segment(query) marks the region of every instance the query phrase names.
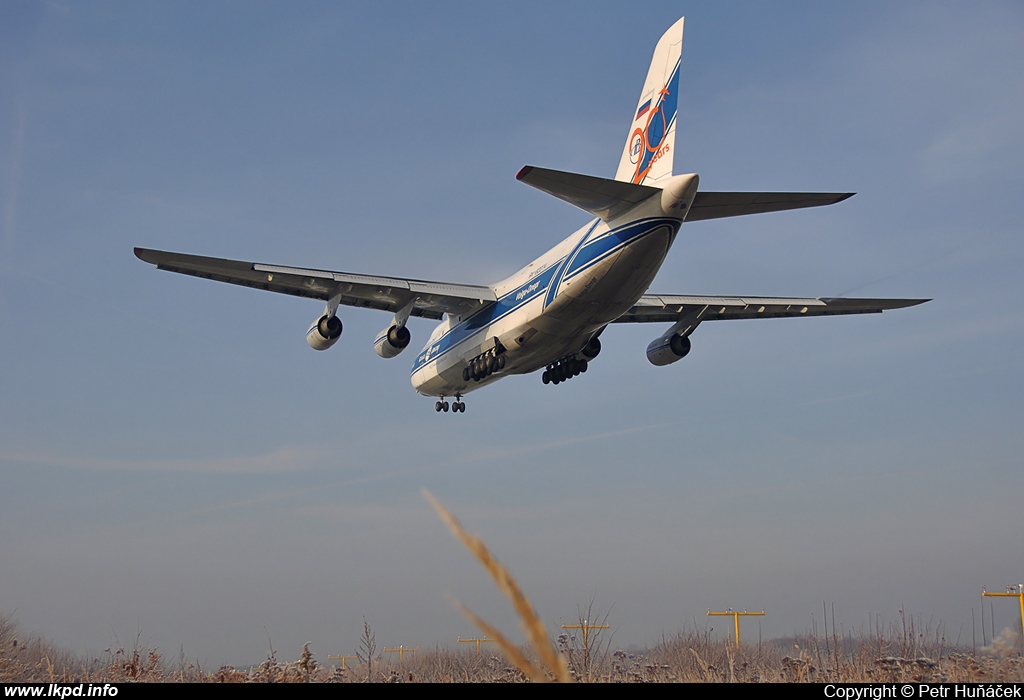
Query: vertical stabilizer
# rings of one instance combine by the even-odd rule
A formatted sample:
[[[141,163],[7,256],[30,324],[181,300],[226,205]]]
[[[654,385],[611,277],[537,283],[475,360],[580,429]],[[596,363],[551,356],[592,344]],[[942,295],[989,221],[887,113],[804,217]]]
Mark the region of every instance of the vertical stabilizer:
[[[661,38],[657,44],[647,77],[639,100],[615,177],[619,181],[656,186],[672,175],[675,141],[680,62],[683,34],[684,19],[680,18]]]

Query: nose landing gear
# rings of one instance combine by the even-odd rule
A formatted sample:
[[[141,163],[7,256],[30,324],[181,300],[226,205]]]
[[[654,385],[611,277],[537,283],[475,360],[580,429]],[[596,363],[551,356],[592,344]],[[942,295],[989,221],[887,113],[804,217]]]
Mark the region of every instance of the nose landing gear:
[[[461,399],[461,394],[455,394],[456,401],[451,403],[451,409],[453,413],[464,413],[466,409],[465,403]],[[448,412],[449,408],[449,403],[445,399],[442,395],[435,404],[435,412]]]

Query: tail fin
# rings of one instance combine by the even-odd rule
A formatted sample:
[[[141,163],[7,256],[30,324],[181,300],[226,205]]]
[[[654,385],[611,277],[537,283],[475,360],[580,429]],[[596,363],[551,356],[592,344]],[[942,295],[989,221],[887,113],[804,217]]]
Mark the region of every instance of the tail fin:
[[[684,18],[680,18],[661,38],[657,45],[619,164],[615,179],[621,181],[654,186],[672,175],[675,140],[680,61],[683,35]]]

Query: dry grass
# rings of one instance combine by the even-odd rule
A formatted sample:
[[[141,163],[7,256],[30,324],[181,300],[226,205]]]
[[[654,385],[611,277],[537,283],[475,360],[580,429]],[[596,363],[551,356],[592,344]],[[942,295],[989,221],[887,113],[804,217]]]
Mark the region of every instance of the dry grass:
[[[481,539],[466,532],[457,519],[424,489],[423,494],[450,528],[454,534],[478,560],[492,578],[499,589],[512,603],[521,621],[522,627],[534,651],[540,657],[541,665],[534,663],[495,628],[459,604],[460,610],[489,637],[493,639],[506,655],[527,677],[536,682],[544,682],[552,678],[560,682],[570,682],[571,678],[565,658],[555,650],[545,626],[507,569],[495,559]]]
[[[578,679],[599,682],[887,682],[1024,682],[1024,659],[1010,646],[1016,637],[1007,632],[975,655],[919,634],[914,642],[895,625],[887,633],[864,637],[839,639],[838,651],[832,639],[811,636],[735,647],[729,642],[714,639],[704,631],[682,632],[644,650],[609,650],[592,637],[588,677],[577,674]],[[530,681],[529,675],[502,657],[465,648],[424,650],[400,663],[394,658],[374,657],[371,674],[365,662],[347,668],[319,665],[308,643],[293,661],[279,661],[274,650],[261,665],[245,669],[223,667],[212,672],[182,660],[172,667],[156,649],[106,650],[101,658],[83,659],[35,636],[23,633],[11,618],[0,616],[0,682],[237,682],[244,683],[367,682],[478,682],[518,683]],[[520,650],[528,659],[533,652]]]
[[[133,649],[106,649],[100,658],[85,659],[21,630],[11,617],[0,614],[0,683],[49,682],[265,682],[533,682],[546,680],[608,682],[791,682],[889,683],[908,682],[1024,682],[1024,659],[1017,650],[1019,634],[1008,629],[974,654],[947,642],[941,626],[922,625],[900,613],[900,620],[884,631],[877,622],[868,635],[837,634],[834,628],[820,637],[816,629],[806,637],[735,647],[731,642],[712,639],[707,631],[682,632],[650,648],[637,651],[611,650],[609,637],[592,630],[588,644],[581,648],[579,638],[562,633],[557,641],[564,654],[557,652],[543,623],[507,569],[499,563],[480,539],[468,533],[453,515],[424,490],[424,494],[456,536],[478,560],[516,610],[531,646],[520,649],[480,617],[459,606],[482,631],[496,642],[509,661],[495,655],[439,648],[397,662],[377,655],[373,632],[365,622],[359,664],[346,669],[319,665],[308,642],[295,661],[281,662],[272,648],[263,664],[243,670],[225,666],[211,673],[181,657],[176,668],[169,667],[158,649],[140,648],[138,638]],[[594,623],[592,603],[579,617]]]

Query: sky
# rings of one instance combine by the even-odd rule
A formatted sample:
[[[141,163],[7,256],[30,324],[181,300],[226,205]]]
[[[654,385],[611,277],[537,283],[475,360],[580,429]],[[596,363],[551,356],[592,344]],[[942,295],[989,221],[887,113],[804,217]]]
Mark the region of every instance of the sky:
[[[452,604],[454,598],[520,640],[515,613],[422,497],[425,487],[506,563],[553,633],[589,605],[608,618],[613,647],[653,644],[684,629],[731,626],[705,617],[707,609],[766,609],[758,630],[766,638],[807,632],[833,602],[837,624],[855,633],[904,613],[969,645],[982,591],[1020,581],[1024,376],[1024,243],[1018,215],[1024,172],[1024,6],[1017,2],[705,3],[480,3],[58,2],[0,3],[0,609],[28,629],[85,655],[137,643],[214,667],[296,657],[307,640],[318,657],[355,651],[365,618],[381,646],[449,646],[477,632]],[[131,254],[139,246],[277,264],[475,284],[502,280],[585,223],[588,215],[514,180],[524,164],[612,177],[655,44],[665,29],[686,15],[675,166],[711,190],[857,192],[835,207],[685,224],[650,291],[683,294],[932,298],[925,306],[860,317],[707,323],[694,332],[690,356],[666,368],[649,365],[644,352],[662,324],[612,327],[587,375],[554,387],[534,375],[509,378],[468,396],[466,414],[439,414],[408,382],[414,352],[384,361],[371,350],[386,313],[343,309],[344,335],[327,353],[310,351],[303,338],[321,303],[157,271]],[[992,604],[997,630],[1018,623],[1014,605]],[[425,341],[432,323],[411,319],[414,351]]]

